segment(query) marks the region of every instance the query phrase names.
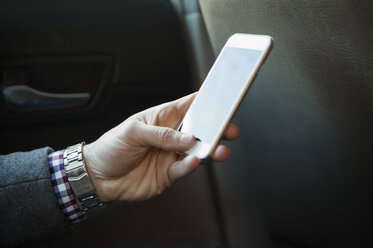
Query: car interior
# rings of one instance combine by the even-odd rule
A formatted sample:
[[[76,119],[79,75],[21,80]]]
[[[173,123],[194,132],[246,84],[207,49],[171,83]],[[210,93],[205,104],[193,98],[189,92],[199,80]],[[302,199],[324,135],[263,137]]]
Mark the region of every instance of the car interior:
[[[373,45],[373,3],[368,0],[314,1],[210,0],[86,0],[0,1],[0,119],[0,155],[49,146],[56,150],[84,141],[88,143],[139,111],[180,97],[198,90],[227,39],[234,33],[265,34],[273,37],[273,48],[232,121],[240,127],[240,138],[234,142],[222,141],[232,150],[228,161],[202,165],[192,174],[178,181],[161,195],[143,202],[117,202],[90,214],[87,220],[73,227],[71,235],[39,244],[27,244],[22,247],[247,247],[264,248],[339,247],[373,247]]]

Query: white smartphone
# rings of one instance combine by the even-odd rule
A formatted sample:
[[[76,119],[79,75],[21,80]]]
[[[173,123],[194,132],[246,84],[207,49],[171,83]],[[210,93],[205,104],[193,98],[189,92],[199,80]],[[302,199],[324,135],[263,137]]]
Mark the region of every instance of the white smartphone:
[[[210,158],[221,138],[226,128],[244,97],[270,50],[272,46],[272,39],[270,36],[262,35],[242,34],[238,33],[231,36],[226,43],[208,74],[198,93],[183,119],[178,128],[179,131],[195,135],[197,142],[193,147],[184,153],[194,155],[204,162]]]

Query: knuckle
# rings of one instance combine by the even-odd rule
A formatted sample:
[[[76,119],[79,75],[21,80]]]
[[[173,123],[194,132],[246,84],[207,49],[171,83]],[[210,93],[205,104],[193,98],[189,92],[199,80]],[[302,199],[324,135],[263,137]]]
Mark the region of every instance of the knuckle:
[[[168,141],[172,139],[173,135],[173,133],[167,128],[159,128],[157,131],[158,137],[163,141]]]
[[[137,125],[137,121],[133,120],[127,120],[125,123],[126,129],[128,129],[130,131],[134,131],[136,129]]]
[[[131,135],[135,134],[138,127],[138,124],[136,120],[128,120],[123,123],[124,124],[123,127],[122,131],[127,135]]]

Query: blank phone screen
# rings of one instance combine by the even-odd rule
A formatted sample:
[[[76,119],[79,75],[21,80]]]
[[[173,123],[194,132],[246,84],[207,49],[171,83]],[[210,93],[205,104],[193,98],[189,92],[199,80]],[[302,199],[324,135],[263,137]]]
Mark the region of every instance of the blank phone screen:
[[[181,130],[182,132],[194,134],[197,138],[206,143],[211,144],[215,141],[220,130],[224,127],[237,100],[242,94],[247,85],[249,79],[256,70],[255,66],[262,55],[262,51],[231,47],[225,47],[217,61],[205,80],[196,98],[184,118]]]

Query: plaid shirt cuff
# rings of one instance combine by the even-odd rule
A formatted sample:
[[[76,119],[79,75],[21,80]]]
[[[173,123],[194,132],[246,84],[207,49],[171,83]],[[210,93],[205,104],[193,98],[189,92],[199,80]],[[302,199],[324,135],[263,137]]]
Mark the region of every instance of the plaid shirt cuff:
[[[78,223],[86,218],[84,211],[79,208],[78,204],[70,186],[64,167],[64,160],[63,158],[64,150],[60,150],[49,154],[48,157],[51,178],[51,182],[56,196],[60,207],[65,216],[69,223]]]

